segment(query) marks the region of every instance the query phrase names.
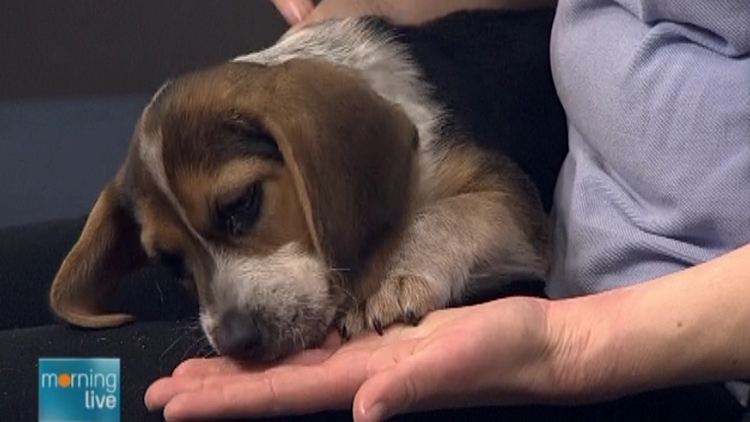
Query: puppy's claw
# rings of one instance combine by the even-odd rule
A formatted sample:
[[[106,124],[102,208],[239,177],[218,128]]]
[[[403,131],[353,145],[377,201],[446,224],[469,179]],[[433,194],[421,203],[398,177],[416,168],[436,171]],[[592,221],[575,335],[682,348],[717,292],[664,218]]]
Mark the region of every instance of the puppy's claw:
[[[445,305],[432,288],[435,283],[431,283],[424,277],[412,274],[404,274],[387,278],[380,287],[379,291],[367,300],[365,312],[371,327],[382,335],[383,329],[400,322],[412,325],[417,325],[423,316],[434,309],[443,307]]]
[[[384,332],[382,322],[378,319],[376,319],[372,321],[372,325],[376,332],[381,336],[383,336]]]
[[[346,325],[342,325],[342,326],[340,329],[340,334],[342,338],[345,342],[347,342],[351,339],[347,328]]]
[[[360,333],[365,330],[365,323],[364,316],[360,308],[355,306],[353,306],[347,310],[338,322],[337,326],[343,341],[347,342],[349,341]]]
[[[418,324],[421,318],[420,317],[413,309],[410,309],[406,311],[405,316],[405,320],[404,322],[413,326],[419,325]]]

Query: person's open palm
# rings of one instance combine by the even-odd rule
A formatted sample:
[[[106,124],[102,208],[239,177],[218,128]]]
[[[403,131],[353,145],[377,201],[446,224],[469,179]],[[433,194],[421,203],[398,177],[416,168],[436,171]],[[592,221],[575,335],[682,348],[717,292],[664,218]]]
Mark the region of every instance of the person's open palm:
[[[173,376],[156,381],[146,392],[146,404],[153,410],[164,408],[166,420],[189,420],[221,417],[256,416],[308,413],[326,409],[340,409],[353,407],[355,421],[380,420],[395,413],[419,409],[519,402],[544,397],[553,385],[543,363],[553,354],[546,330],[546,308],[544,301],[521,297],[504,299],[476,306],[437,311],[429,315],[416,327],[394,327],[382,336],[368,334],[339,347],[333,338],[322,348],[304,352],[274,366],[262,367],[238,364],[226,358],[197,359],[186,361],[175,370]]]

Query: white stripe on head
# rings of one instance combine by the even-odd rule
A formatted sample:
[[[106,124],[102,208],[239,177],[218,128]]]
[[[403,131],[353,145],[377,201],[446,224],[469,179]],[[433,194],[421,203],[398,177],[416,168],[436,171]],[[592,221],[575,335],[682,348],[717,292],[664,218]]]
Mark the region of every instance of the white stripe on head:
[[[191,224],[184,209],[169,185],[163,159],[163,138],[160,128],[154,133],[144,133],[141,127],[140,137],[138,140],[138,149],[139,157],[158,188],[167,199],[170,204],[177,213],[180,219],[193,237],[199,241],[206,251],[215,256],[213,249],[208,244],[205,240],[194,228]],[[148,111],[149,105],[146,110]]]

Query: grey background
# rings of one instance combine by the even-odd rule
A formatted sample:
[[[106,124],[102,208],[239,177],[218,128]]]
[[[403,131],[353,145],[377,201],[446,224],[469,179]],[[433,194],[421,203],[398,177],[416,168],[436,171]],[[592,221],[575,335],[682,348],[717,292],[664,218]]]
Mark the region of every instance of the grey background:
[[[135,120],[153,92],[170,76],[225,60],[236,55],[268,46],[285,30],[285,24],[268,0],[2,0],[0,7],[0,228],[62,218],[76,217],[88,212],[102,187],[114,175],[127,149]]]

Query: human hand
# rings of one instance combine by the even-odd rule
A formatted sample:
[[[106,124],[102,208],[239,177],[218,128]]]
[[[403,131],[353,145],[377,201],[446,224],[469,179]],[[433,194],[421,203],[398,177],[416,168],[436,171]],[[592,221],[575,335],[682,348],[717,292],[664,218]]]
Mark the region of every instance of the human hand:
[[[370,15],[386,17],[395,24],[414,25],[438,18],[460,10],[479,9],[529,9],[541,7],[550,7],[556,5],[556,0],[448,0],[434,1],[412,0],[321,0],[316,7],[311,0],[272,0],[275,6],[293,28],[301,27],[309,23],[325,19],[363,16]]]
[[[311,0],[272,0],[276,7],[289,24],[296,28],[325,19],[365,16],[369,15],[386,17],[392,22],[400,24],[416,24],[442,16],[463,7],[467,7],[473,3],[481,3],[485,0],[444,0],[440,2],[426,2],[419,0],[321,0],[316,7]]]
[[[397,413],[422,409],[489,404],[596,402],[652,389],[750,378],[750,344],[745,340],[750,319],[748,296],[750,244],[711,261],[637,285],[573,299],[552,301],[517,296],[474,306],[432,312],[416,327],[394,326],[381,337],[370,333],[339,347],[335,338],[321,349],[306,351],[273,366],[242,365],[223,358],[190,360],[179,366],[171,377],[156,381],[146,392],[146,404],[152,410],[163,409],[167,420],[185,420],[215,417],[256,416],[308,413],[320,410],[353,407],[355,422],[376,421]]]
[[[238,363],[225,358],[195,359],[186,361],[176,368],[172,376],[158,380],[146,392],[145,401],[150,410],[164,409],[164,416],[169,421],[227,417],[254,417],[309,413],[321,410],[353,408],[354,421],[379,421],[397,413],[419,410],[489,404],[509,404],[544,401],[553,396],[556,387],[548,367],[555,354],[554,336],[548,335],[546,318],[548,302],[540,299],[514,297],[474,306],[437,311],[430,314],[416,327],[395,326],[382,336],[367,334],[341,346],[337,337],[333,337],[320,349],[305,351],[278,364],[269,366]]]

